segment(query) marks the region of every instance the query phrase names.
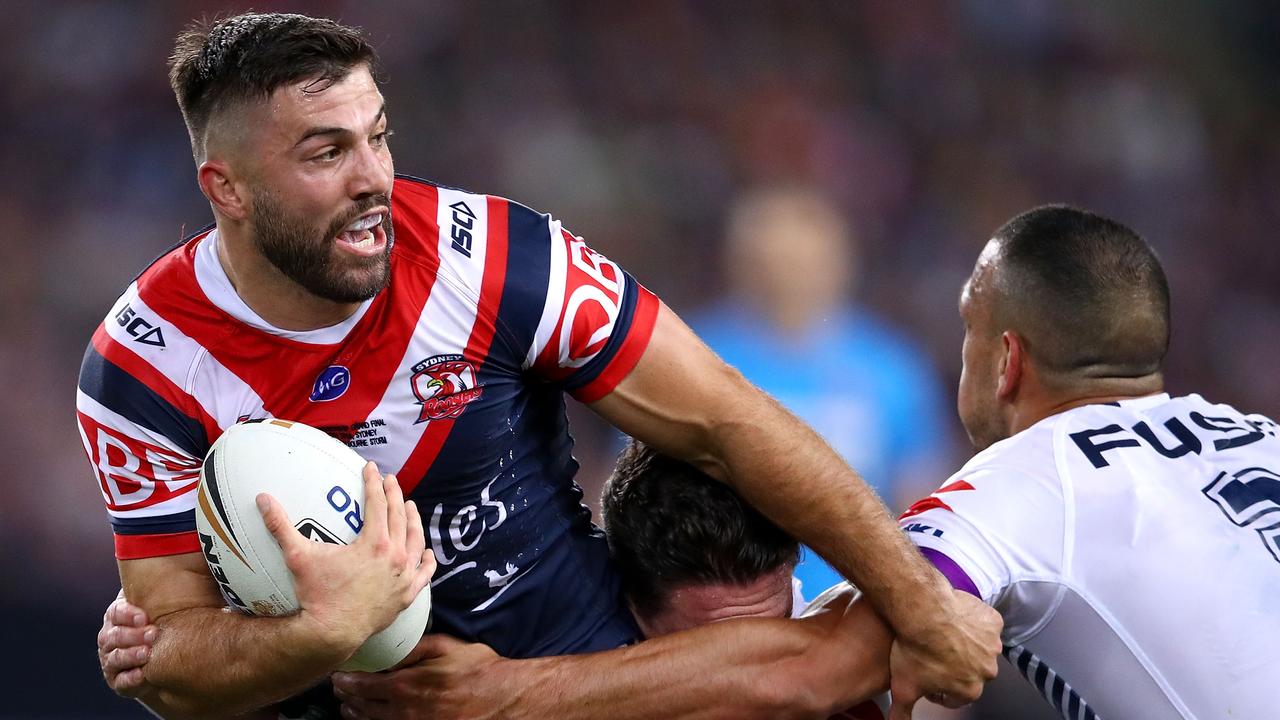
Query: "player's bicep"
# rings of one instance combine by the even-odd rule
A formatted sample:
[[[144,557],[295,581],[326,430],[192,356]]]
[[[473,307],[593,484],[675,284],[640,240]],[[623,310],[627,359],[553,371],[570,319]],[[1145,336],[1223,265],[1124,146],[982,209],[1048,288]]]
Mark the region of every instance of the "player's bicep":
[[[179,611],[203,607],[221,608],[226,605],[201,553],[185,553],[176,555],[117,561],[126,600],[144,610],[154,622],[161,621],[163,617]]]
[[[727,474],[721,463],[709,450],[714,445],[714,433],[738,422],[754,422],[759,419],[758,408],[752,409],[751,402],[768,402],[761,393],[711,351],[673,311],[663,304],[659,310],[651,338],[635,367],[610,393],[590,405],[593,410],[618,428],[669,455],[688,460],[709,474],[723,480]]]

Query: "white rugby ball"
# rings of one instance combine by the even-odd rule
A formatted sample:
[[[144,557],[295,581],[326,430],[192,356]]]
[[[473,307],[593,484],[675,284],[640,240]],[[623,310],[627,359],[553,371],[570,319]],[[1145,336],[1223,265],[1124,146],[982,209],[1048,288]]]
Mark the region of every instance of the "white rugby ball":
[[[285,564],[281,549],[266,527],[256,504],[256,496],[264,491],[278,500],[299,532],[313,541],[346,544],[353,542],[364,522],[362,469],[366,461],[345,444],[303,423],[272,419],[237,424],[227,429],[210,449],[201,470],[195,521],[203,555],[228,604],[249,615],[284,616],[300,610],[292,575]],[[388,668],[403,660],[424,633],[430,611],[430,593],[428,585],[389,627],[370,637],[340,669],[372,672]]]

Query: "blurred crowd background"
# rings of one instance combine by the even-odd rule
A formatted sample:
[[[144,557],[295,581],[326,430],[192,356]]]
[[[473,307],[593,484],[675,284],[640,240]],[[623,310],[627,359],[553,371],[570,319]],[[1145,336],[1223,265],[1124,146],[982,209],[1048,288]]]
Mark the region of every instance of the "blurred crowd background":
[[[74,386],[83,347],[119,292],[149,260],[212,218],[196,186],[187,137],[167,83],[165,62],[174,34],[191,18],[250,8],[327,15],[367,29],[383,55],[397,171],[516,199],[557,217],[652,288],[752,377],[817,425],[897,508],[936,485],[968,452],[952,406],[962,332],[955,310],[958,291],[986,237],[1014,213],[1044,202],[1070,202],[1116,217],[1145,234],[1163,255],[1174,292],[1174,333],[1167,378],[1172,393],[1194,392],[1273,416],[1280,415],[1280,246],[1271,235],[1280,224],[1280,5],[1270,2],[979,0],[922,1],[757,0],[278,2],[9,2],[0,25],[0,222],[4,227],[0,283],[3,498],[0,502],[0,607],[6,619],[0,717],[140,718],[139,710],[109,694],[100,681],[92,644],[102,611],[118,588],[109,525],[73,423]],[[582,484],[593,498],[619,440],[587,412],[574,410]],[[1046,717],[1014,683],[1001,683],[969,718]]]

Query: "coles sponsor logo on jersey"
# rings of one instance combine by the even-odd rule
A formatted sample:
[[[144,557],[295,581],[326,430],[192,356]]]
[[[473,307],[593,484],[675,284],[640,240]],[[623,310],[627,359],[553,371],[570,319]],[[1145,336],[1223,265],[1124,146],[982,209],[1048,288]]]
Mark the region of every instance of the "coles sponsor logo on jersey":
[[[467,405],[482,396],[482,388],[477,387],[475,366],[458,354],[433,356],[414,365],[411,380],[412,390],[422,407],[416,423],[437,419],[456,418],[461,415]]]
[[[347,367],[339,365],[334,365],[327,368],[319,375],[314,383],[309,398],[311,402],[325,402],[335,400],[345,394],[350,385],[351,373]]]

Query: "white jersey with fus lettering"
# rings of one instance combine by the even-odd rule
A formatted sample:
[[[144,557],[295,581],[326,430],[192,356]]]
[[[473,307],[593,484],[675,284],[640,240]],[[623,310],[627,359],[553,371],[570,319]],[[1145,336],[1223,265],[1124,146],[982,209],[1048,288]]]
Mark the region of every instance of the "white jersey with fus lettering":
[[[1280,717],[1280,446],[1276,422],[1192,395],[1175,398],[1162,394],[1118,402],[1085,406],[1055,415],[981,452],[931,496],[917,503],[899,522],[954,585],[976,594],[1003,614],[1005,654],[1066,718],[1133,718],[1262,719]]]

